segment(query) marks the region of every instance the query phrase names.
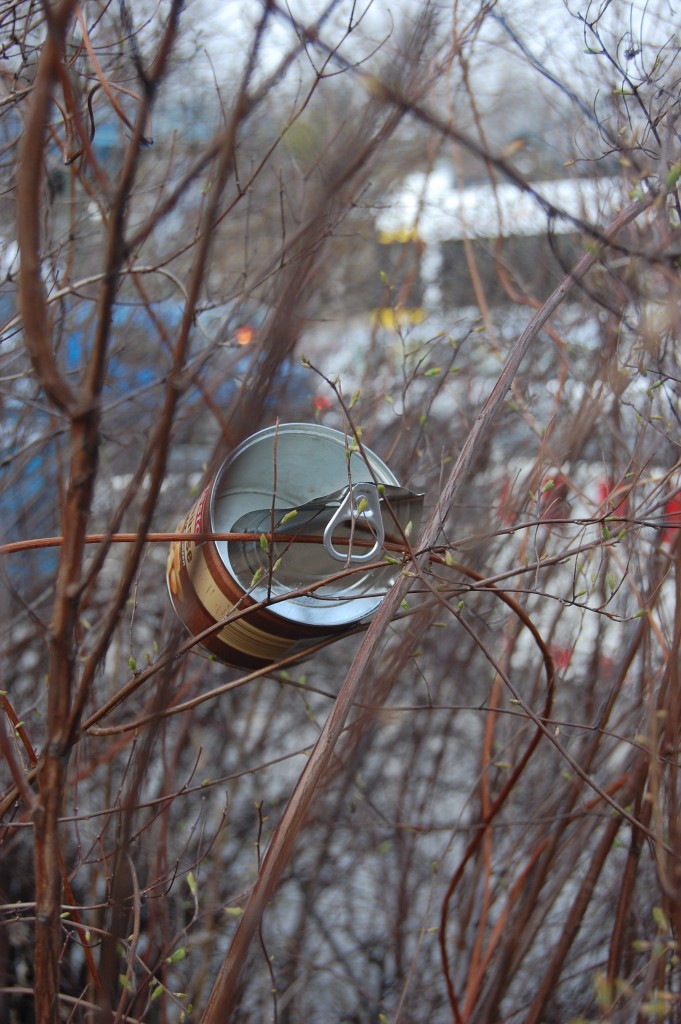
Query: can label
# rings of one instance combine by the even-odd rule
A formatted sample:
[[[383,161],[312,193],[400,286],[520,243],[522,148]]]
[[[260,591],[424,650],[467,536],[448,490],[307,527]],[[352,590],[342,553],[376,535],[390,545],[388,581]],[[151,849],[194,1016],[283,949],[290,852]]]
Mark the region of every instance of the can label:
[[[225,618],[240,605],[252,603],[221,564],[213,540],[199,540],[189,536],[171,541],[167,564],[167,578],[171,599],[179,616],[191,634],[197,635]],[[275,661],[287,654],[297,640],[286,628],[283,637],[270,629],[264,630],[242,618],[226,624],[203,643],[205,649],[231,663],[238,652],[237,661],[259,665],[266,661]],[[212,531],[207,512],[211,488],[210,484],[177,527],[177,533],[193,535]]]
[[[194,538],[190,537],[181,539],[171,541],[167,563],[167,580],[171,598],[181,618],[193,633],[199,625],[196,614],[196,599],[201,590],[201,584],[199,580],[194,581],[194,569],[199,546]],[[205,532],[205,511],[210,492],[210,485],[204,491],[191,509],[179,523],[176,532],[183,534],[192,534]],[[205,622],[200,628],[206,628]]]

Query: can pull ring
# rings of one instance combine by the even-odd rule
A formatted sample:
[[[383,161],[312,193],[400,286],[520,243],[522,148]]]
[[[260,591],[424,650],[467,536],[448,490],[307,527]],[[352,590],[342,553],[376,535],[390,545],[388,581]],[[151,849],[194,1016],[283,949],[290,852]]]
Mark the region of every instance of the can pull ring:
[[[372,482],[360,482],[350,486],[337,509],[324,530],[323,541],[325,549],[333,559],[350,564],[364,563],[373,560],[382,549],[385,535],[377,485]],[[352,554],[352,547],[341,552],[333,545],[333,533],[340,523],[357,523],[358,521],[367,522],[375,538],[375,543],[371,549],[361,554]]]

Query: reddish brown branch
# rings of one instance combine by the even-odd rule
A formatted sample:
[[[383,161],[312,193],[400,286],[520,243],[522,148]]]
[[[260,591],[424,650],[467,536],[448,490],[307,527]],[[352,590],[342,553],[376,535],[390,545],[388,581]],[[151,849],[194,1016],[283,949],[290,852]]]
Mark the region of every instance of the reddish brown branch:
[[[16,193],[17,238],[21,260],[18,293],[18,304],[23,323],[25,344],[38,379],[51,401],[63,412],[72,412],[77,406],[77,397],[56,363],[47,314],[47,297],[42,275],[40,194],[42,187],[46,132],[55,85],[59,77],[64,54],[64,41],[67,26],[78,0],[62,0],[49,19],[50,27],[42,49],[31,94],[29,113],[21,141]]]

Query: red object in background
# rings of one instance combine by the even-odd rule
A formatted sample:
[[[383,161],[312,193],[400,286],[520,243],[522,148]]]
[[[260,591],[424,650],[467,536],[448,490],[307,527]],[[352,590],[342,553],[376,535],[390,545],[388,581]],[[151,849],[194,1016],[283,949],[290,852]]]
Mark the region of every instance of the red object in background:
[[[678,534],[679,529],[681,529],[681,491],[679,491],[668,500],[665,506],[664,513],[664,524],[665,528],[662,537],[662,543],[672,545]]]
[[[539,498],[540,514],[540,519],[557,519],[566,518],[570,514],[569,493],[569,485],[562,473],[559,472],[545,480],[540,490]]]
[[[555,667],[559,671],[565,671],[569,667],[572,656],[572,648],[555,645],[550,645],[549,651]]]
[[[234,334],[235,339],[240,346],[245,346],[251,343],[255,334],[255,331],[253,327],[249,325],[241,325],[235,329]]]
[[[332,402],[326,397],[322,395],[317,395],[314,399],[314,407],[318,412],[330,410],[332,406]]]
[[[628,494],[618,485],[613,485],[611,481],[604,479],[599,482],[598,489],[597,498],[599,509],[606,514],[625,517],[628,513]]]

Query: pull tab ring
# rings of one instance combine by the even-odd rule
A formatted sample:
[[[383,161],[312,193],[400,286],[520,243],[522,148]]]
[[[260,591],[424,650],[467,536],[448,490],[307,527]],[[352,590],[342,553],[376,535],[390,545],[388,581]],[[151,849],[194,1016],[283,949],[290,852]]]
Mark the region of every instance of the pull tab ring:
[[[374,482],[360,482],[350,486],[337,509],[324,530],[323,541],[326,552],[335,560],[351,564],[365,563],[375,559],[382,548],[385,535],[377,486]],[[359,521],[370,522],[375,538],[375,543],[369,551],[361,554],[352,554],[352,547],[345,551],[339,551],[333,544],[333,533],[337,526],[343,523],[355,523]]]

